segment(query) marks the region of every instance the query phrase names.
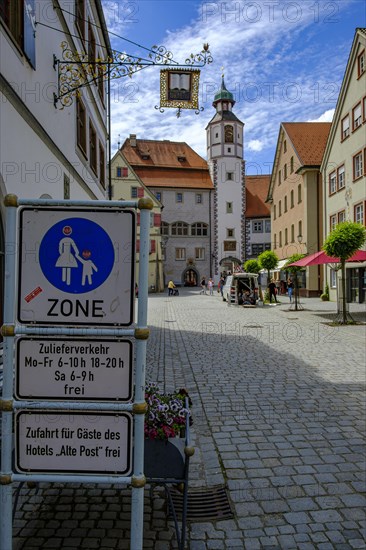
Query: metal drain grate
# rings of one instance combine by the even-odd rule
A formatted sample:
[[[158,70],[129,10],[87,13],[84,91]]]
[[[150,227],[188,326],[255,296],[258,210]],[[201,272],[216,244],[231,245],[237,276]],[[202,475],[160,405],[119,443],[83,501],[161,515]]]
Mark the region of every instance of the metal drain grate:
[[[187,519],[192,522],[196,522],[227,519],[233,517],[233,515],[226,491],[224,487],[220,486],[221,487],[192,489],[188,489],[188,502]],[[183,495],[174,488],[171,492],[172,501],[178,518],[182,517]],[[169,508],[169,516],[172,517],[172,512]]]

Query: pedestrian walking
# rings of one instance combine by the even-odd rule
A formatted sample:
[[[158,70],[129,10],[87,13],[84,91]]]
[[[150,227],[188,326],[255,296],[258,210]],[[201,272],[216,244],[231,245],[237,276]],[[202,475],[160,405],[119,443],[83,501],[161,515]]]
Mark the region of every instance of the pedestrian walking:
[[[203,276],[200,283],[201,289],[200,294],[207,294],[206,289],[206,281],[205,276]]]
[[[271,281],[268,285],[269,295],[269,302],[272,303],[272,295],[274,298],[275,303],[279,303],[277,302],[276,293],[276,285],[273,278]]]
[[[208,282],[208,287],[210,296],[214,295],[213,294],[213,290],[214,286],[213,280],[211,277]]]
[[[168,284],[168,296],[172,296],[174,294],[174,290],[176,287],[173,281],[171,279]]]
[[[220,291],[222,298],[223,296],[223,291],[225,283],[225,279],[222,275],[219,282],[220,287]]]
[[[291,279],[288,279],[287,286],[288,293],[290,304],[292,301],[293,290],[294,286],[293,283]]]

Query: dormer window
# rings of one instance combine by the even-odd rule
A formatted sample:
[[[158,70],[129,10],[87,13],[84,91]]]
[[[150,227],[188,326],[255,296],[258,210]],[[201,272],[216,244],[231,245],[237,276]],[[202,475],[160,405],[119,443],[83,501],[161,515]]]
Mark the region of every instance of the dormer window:
[[[186,157],[183,155],[178,155],[177,158],[179,162],[183,162],[186,161]]]
[[[145,153],[141,155],[142,159],[144,160],[148,160],[150,159],[150,155],[149,154],[145,154]]]

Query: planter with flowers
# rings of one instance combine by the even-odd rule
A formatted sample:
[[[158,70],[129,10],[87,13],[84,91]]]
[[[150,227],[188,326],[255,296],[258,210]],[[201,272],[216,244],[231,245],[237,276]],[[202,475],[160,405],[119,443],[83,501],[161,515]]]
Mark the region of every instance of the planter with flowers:
[[[191,404],[189,396],[185,389],[181,389],[171,394],[163,393],[156,383],[148,383],[145,389],[145,398],[148,408],[145,418],[145,452],[144,471],[148,480],[161,480],[184,481],[188,475],[188,458],[193,455],[194,449],[190,446],[189,435],[189,427],[192,423],[191,414],[189,408]]]

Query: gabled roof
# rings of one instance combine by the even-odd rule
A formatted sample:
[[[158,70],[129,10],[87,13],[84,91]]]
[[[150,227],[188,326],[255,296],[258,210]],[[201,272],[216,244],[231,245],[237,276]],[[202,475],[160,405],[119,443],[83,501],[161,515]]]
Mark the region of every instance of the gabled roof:
[[[287,137],[292,144],[298,159],[297,165],[299,165],[299,171],[304,168],[320,168],[331,126],[331,123],[325,122],[283,122],[280,126],[274,160],[272,173],[266,201],[271,201],[274,185],[276,179],[283,140]]]
[[[133,169],[127,160],[122,154],[119,149],[114,155],[111,160],[111,164],[112,170],[121,158],[121,162],[125,164],[133,174],[135,182],[144,189],[147,195],[151,198],[153,202],[155,207],[161,208],[162,204],[156,197],[154,193],[150,191],[138,175]],[[130,180],[120,179],[111,177],[114,182],[113,188],[116,189],[116,183],[118,183],[118,187],[122,187],[123,189],[124,184],[130,185]],[[118,197],[114,197],[115,200],[128,200],[128,198]]]
[[[286,132],[297,154],[301,166],[320,166],[323,156],[331,125],[331,122],[283,122],[282,126]]]
[[[356,28],[354,37],[342,82],[333,118],[332,125],[322,162],[322,171],[326,165],[327,166],[329,156],[340,119],[342,111],[349,87],[355,62],[357,58],[359,42],[365,44],[366,32],[366,28]],[[362,86],[361,81],[359,81],[361,86]],[[365,47],[362,44],[361,47]]]
[[[167,140],[148,140],[136,139],[136,146],[131,146],[131,139],[127,138],[122,146],[121,151],[132,166],[147,166],[165,168],[185,168],[204,169],[208,170],[207,162],[201,157],[185,142],[174,142]],[[144,155],[149,155],[148,159],[143,158]],[[177,159],[185,157],[183,161]]]
[[[201,157],[185,142],[172,142],[168,140],[161,141],[157,140],[144,140],[127,138],[120,151],[142,181],[146,186],[151,187],[213,189],[213,185],[210,176],[207,162]]]
[[[270,175],[254,176],[256,175],[247,175],[245,179],[246,187],[246,209],[245,214],[246,218],[270,217],[270,209],[265,202],[267,195],[270,182]]]

